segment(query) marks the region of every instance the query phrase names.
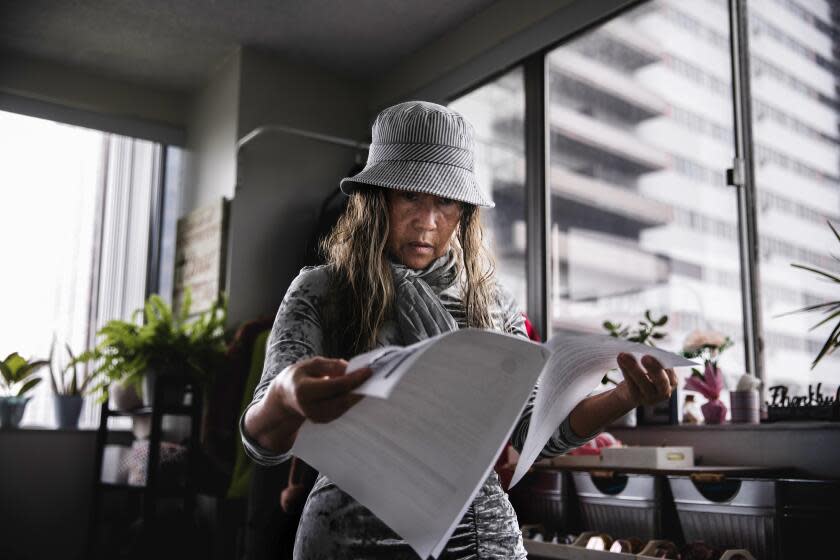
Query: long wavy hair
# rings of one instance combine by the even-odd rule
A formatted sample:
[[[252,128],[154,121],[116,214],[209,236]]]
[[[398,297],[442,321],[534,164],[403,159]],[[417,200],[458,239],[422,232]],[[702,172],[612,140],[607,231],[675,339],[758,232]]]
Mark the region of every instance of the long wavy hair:
[[[375,347],[380,328],[394,309],[395,290],[386,251],[389,229],[389,214],[384,189],[376,187],[365,187],[353,191],[346,209],[329,235],[323,240],[321,248],[332,271],[333,299],[330,306],[333,355],[353,355]],[[488,328],[492,326],[490,306],[494,296],[495,263],[483,244],[483,234],[478,207],[463,203],[460,222],[452,243],[459,269],[463,275],[462,292],[467,324],[471,327]]]

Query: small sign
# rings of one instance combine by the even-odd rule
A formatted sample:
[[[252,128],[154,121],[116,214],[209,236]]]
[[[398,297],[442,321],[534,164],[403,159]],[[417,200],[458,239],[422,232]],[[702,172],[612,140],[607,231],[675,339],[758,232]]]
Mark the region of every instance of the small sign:
[[[190,311],[191,315],[207,311],[225,286],[225,274],[227,230],[230,201],[223,197],[216,203],[194,210],[178,220],[177,228],[174,288],[174,309],[180,309],[186,287],[190,288],[192,299]]]
[[[771,399],[767,401],[768,421],[811,420],[840,421],[840,386],[833,395],[823,393],[822,384],[818,383],[815,387],[808,385],[808,395],[793,396],[789,395],[788,387],[781,385],[771,387],[767,390]]]

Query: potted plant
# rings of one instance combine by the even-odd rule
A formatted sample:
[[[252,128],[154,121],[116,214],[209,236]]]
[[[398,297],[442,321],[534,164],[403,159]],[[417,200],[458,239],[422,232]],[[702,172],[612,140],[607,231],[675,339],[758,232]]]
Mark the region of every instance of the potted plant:
[[[83,396],[94,375],[89,373],[80,377],[78,370],[78,359],[74,355],[69,345],[65,345],[69,358],[68,363],[62,367],[58,365],[57,360],[54,356],[55,345],[56,341],[54,337],[49,358],[50,380],[53,391],[53,399],[55,416],[58,427],[64,429],[77,428],[83,402]]]
[[[183,387],[188,383],[207,384],[224,359],[226,348],[224,336],[227,303],[224,294],[220,294],[208,310],[190,319],[191,294],[187,291],[180,309],[175,313],[159,295],[154,294],[149,297],[144,306],[133,313],[131,321],[111,320],[98,331],[99,342],[96,347],[80,356],[79,360],[96,360],[99,364],[94,374],[103,374],[104,379],[95,389],[104,389],[113,383],[125,383],[143,395],[143,404],[151,406],[157,379],[165,375],[183,381],[180,392],[165,396],[167,404],[180,404],[183,396]]]
[[[812,331],[833,320],[837,321],[821,349],[810,366],[812,370],[826,356],[834,352],[840,345],[840,299],[809,306],[779,315],[778,317],[795,313],[808,312],[821,310],[825,316],[808,330]],[[824,270],[804,265],[792,263],[791,266],[811,272],[835,284],[840,284],[840,276]],[[830,222],[826,222],[837,240],[840,241],[840,234]],[[840,261],[840,257],[832,255],[835,260]]]
[[[42,379],[33,375],[48,362],[44,360],[26,360],[17,353],[11,353],[0,364],[0,373],[2,373],[2,380],[0,384],[0,427],[5,428],[18,426],[23,415],[26,405],[31,397],[26,394],[40,383]]]
[[[650,310],[646,310],[644,314],[644,319],[639,321],[637,327],[633,327],[619,323],[613,323],[609,321],[604,321],[603,326],[612,337],[628,340],[629,341],[656,347],[655,341],[664,339],[668,334],[657,330],[668,322],[668,316],[664,315],[654,320]]]
[[[704,362],[704,370],[702,374],[697,368],[692,368],[692,375],[686,380],[685,389],[701,393],[709,401],[700,407],[706,424],[720,424],[724,422],[728,410],[726,406],[720,399],[720,394],[724,387],[723,373],[718,365],[718,358],[723,351],[734,344],[731,338],[719,332],[710,330],[695,330],[686,337],[683,347],[683,355],[687,358],[702,358]]]

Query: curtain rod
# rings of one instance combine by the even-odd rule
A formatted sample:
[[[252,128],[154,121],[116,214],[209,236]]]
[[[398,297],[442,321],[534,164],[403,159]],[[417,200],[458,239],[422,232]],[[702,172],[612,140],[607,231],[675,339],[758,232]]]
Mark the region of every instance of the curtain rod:
[[[339,137],[281,125],[264,125],[256,128],[241,138],[237,143],[237,152],[257,137],[270,132],[278,132],[306,138],[332,144],[339,145],[359,150],[369,150],[369,144]]]

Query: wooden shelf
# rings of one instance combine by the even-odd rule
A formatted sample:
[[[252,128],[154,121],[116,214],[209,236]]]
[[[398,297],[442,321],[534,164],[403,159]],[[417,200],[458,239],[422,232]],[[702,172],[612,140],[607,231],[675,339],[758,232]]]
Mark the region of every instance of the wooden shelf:
[[[158,500],[175,498],[183,501],[184,511],[191,515],[196,505],[196,489],[190,482],[196,478],[199,456],[198,441],[203,403],[203,392],[195,387],[185,390],[190,397],[190,404],[162,405],[164,389],[170,381],[177,386],[177,380],[161,378],[156,385],[154,399],[157,404],[152,407],[141,407],[128,411],[112,411],[107,400],[101,403],[100,425],[97,431],[95,472],[93,482],[93,503],[91,508],[87,543],[87,557],[97,557],[97,549],[99,542],[100,523],[102,519],[102,499],[104,494],[122,492],[142,498],[142,528],[154,527]],[[101,481],[105,447],[114,431],[109,428],[108,417],[142,417],[149,420],[149,449],[146,463],[147,485],[105,482]],[[163,440],[163,416],[181,416],[190,418],[190,438],[187,446],[186,467],[186,483],[166,483],[161,480],[161,472],[158,468],[161,458],[160,444]]]

